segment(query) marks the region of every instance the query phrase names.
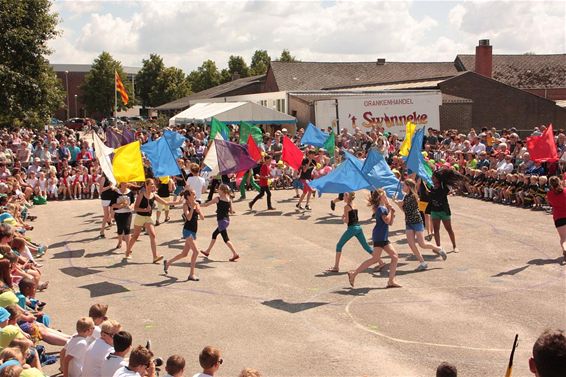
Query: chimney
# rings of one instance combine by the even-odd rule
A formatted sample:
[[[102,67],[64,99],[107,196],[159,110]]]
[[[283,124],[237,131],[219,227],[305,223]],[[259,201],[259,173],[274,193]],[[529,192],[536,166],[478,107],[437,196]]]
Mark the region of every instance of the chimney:
[[[376,65],[385,65],[386,59],[384,58],[378,58],[376,62]]]
[[[232,81],[240,79],[240,74],[237,72],[236,72],[232,74],[231,77],[231,81]]]
[[[486,77],[492,78],[492,47],[488,39],[483,39],[478,41],[479,42],[475,52],[475,72]]]

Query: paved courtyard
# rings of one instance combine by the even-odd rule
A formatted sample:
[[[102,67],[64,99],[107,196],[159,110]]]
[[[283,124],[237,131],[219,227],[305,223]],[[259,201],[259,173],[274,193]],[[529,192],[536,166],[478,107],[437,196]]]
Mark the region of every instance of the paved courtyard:
[[[199,257],[197,265],[200,282],[187,281],[188,261],[182,261],[171,267],[168,276],[163,275],[162,266],[152,264],[148,237],[143,235],[134,248],[133,259],[126,264],[115,247],[114,233],[107,232],[107,239],[97,239],[101,210],[99,200],[52,203],[32,210],[39,218],[31,235],[50,246],[44,268],[51,287],[40,297],[48,302],[46,311],[54,316],[54,327],[72,334],[77,318],[86,315],[92,303],[102,302],[110,305],[109,317],[116,319],[133,335],[135,345],[152,339],[154,353],[164,357],[177,352],[187,359],[186,377],[198,372],[198,353],[207,344],[222,349],[224,362],[219,376],[236,376],[243,367],[255,367],[267,376],[433,376],[436,365],[445,360],[457,365],[460,376],[503,376],[515,333],[521,337],[515,357],[514,377],[530,376],[527,362],[534,340],[547,327],[563,327],[566,323],[566,272],[551,217],[545,213],[507,207],[459,197],[450,197],[459,253],[449,253],[445,262],[430,253],[426,257],[430,270],[414,273],[417,262],[409,257],[410,251],[404,238],[404,223],[401,214],[392,228],[392,240],[400,256],[398,279],[402,289],[384,289],[388,274],[360,274],[353,289],[349,287],[346,271],[356,267],[367,256],[354,239],[344,248],[340,274],[324,274],[324,270],[333,264],[335,245],[345,227],[340,221],[341,204],[334,213],[328,207],[329,195],[314,200],[312,212],[296,212],[292,191],[275,191],[274,201],[277,211],[265,212],[265,202],[256,203],[257,212],[249,213],[246,202],[237,202],[229,233],[242,259],[235,263],[227,262],[230,254],[220,238],[209,260]],[[169,259],[182,248],[180,209],[173,209],[172,221],[157,227],[159,252]],[[205,248],[216,225],[213,207],[205,208],[206,219],[199,224],[198,245]],[[356,200],[366,237],[371,235],[370,212],[361,193]],[[447,234],[443,231],[442,240],[449,246]]]

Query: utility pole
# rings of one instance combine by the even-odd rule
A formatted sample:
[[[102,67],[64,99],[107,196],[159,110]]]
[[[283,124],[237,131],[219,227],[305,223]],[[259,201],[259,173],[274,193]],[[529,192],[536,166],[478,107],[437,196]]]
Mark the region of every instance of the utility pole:
[[[65,72],[66,85],[67,107],[67,112],[66,110],[67,116],[67,121],[70,117],[70,113],[69,96],[69,92],[68,79],[68,75],[69,71],[67,69]]]

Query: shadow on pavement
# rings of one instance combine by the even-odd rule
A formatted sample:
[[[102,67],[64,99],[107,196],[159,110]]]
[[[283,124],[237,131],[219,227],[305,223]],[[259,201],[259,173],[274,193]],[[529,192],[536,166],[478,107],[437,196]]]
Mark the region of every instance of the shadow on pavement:
[[[92,212],[87,212],[87,213],[80,215],[75,216],[75,218],[82,218],[90,216],[96,214]]]
[[[522,267],[521,267],[509,270],[510,271],[504,271],[491,276],[494,277],[499,277],[509,275],[507,276],[512,276],[518,273],[523,271],[529,267],[529,265],[527,265]]]
[[[284,311],[292,314],[307,310],[328,304],[329,303],[323,302],[315,302],[293,303],[289,303],[283,300],[279,299],[267,301],[262,302],[262,304],[275,309]]]
[[[115,251],[119,249],[113,248],[105,251],[94,253],[89,253],[85,255],[85,258],[91,258],[105,256],[116,255],[123,254]]]
[[[64,267],[66,268],[61,268],[60,271],[67,275],[74,277],[80,277],[98,273],[102,271],[99,270],[91,269],[92,268],[74,267]]]
[[[426,270],[420,271],[411,270],[407,271],[401,271],[397,270],[396,272],[396,276],[406,275],[416,273],[422,273],[435,270],[442,270],[442,268],[438,267],[434,268],[427,268]]]
[[[90,292],[90,296],[91,298],[104,296],[114,294],[128,292],[130,291],[127,288],[121,285],[107,282],[101,282],[78,287],[81,288],[88,289]]]
[[[386,289],[385,287],[380,288],[372,287],[365,287],[363,288],[344,288],[344,289],[332,292],[337,294],[351,296],[363,296],[367,295],[370,291]]]
[[[264,217],[271,216],[280,216],[284,213],[281,211],[263,211],[261,212],[256,212],[254,216],[266,216]]]
[[[166,279],[158,282],[142,284],[143,286],[158,287],[163,287],[171,285],[178,282],[178,278],[172,276],[168,276]]]
[[[52,255],[50,259],[60,259],[75,258],[79,258],[83,257],[85,253],[85,249],[78,249],[76,250],[70,250],[57,253]]]

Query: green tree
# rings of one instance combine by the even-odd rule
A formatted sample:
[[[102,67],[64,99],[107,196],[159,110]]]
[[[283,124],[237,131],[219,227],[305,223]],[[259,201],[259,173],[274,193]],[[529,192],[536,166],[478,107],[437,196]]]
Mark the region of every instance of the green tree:
[[[211,60],[205,60],[202,64],[196,71],[192,71],[189,75],[189,79],[193,91],[197,92],[219,85],[221,81],[221,75],[216,66],[215,62]]]
[[[133,106],[131,98],[131,83],[127,80],[120,63],[112,58],[108,52],[102,52],[94,61],[89,72],[86,74],[82,89],[84,96],[84,101],[86,108],[89,113],[95,113],[104,116],[109,116],[113,114],[115,96],[115,71],[117,71],[128,93],[130,100],[127,105],[123,104],[119,94],[117,97],[118,111],[126,109]]]
[[[150,103],[154,106],[158,106],[171,101],[181,98],[190,94],[190,85],[184,73],[180,68],[173,67],[166,68],[160,73],[151,89]]]
[[[142,60],[142,68],[135,77],[135,86],[136,96],[140,101],[143,108],[157,106],[152,99],[154,86],[158,79],[165,69],[165,66],[161,57],[156,54],[150,54],[149,59]]]
[[[271,61],[271,59],[266,50],[256,50],[252,56],[251,65],[251,70],[250,75],[260,75],[266,73]]]
[[[241,56],[235,56],[231,55],[229,59],[228,64],[228,69],[231,76],[235,74],[239,75],[240,78],[248,77],[249,75],[249,69],[243,57]]]
[[[47,46],[48,41],[58,35],[56,28],[58,23],[58,15],[50,12],[51,3],[47,0],[24,1],[14,0],[0,0],[0,125],[9,126],[17,124],[24,124],[34,126],[43,126],[56,109],[63,105],[65,96],[62,85],[49,65],[46,56],[51,53]]]
[[[220,77],[221,75],[220,83],[222,84],[228,82],[232,80],[232,75],[229,70],[225,68],[220,71]]]
[[[298,61],[295,57],[291,55],[290,51],[288,49],[284,49],[281,54],[279,61],[284,62],[294,62]]]

